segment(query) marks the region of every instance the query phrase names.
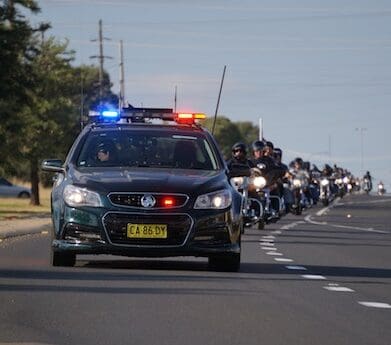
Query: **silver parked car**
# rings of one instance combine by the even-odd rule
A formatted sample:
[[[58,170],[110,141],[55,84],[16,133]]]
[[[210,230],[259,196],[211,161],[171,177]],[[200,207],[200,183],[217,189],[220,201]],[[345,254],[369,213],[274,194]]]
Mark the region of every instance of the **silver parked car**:
[[[0,197],[12,197],[25,198],[29,198],[31,194],[31,190],[28,188],[20,186],[14,185],[10,182],[4,178],[0,177]]]

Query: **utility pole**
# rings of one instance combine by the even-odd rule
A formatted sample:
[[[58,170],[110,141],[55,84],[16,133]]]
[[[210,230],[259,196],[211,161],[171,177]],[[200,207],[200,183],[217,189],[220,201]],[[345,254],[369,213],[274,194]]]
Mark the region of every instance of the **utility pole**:
[[[259,121],[259,140],[262,141],[263,139],[263,120],[260,116]]]
[[[361,155],[361,160],[360,158],[361,164],[361,173],[364,174],[364,162],[363,155],[364,157],[363,149],[364,145],[363,144],[363,132],[367,130],[367,128],[359,127],[360,128],[355,128],[355,130],[360,132],[360,137]]]
[[[175,86],[174,101],[174,113],[176,113],[177,107],[177,86]]]
[[[124,66],[123,47],[123,42],[124,41],[120,40],[119,45],[120,65],[119,63],[120,70],[120,74],[119,78],[120,88],[119,107],[121,109],[122,109],[125,103],[125,91],[124,72]]]
[[[97,58],[99,61],[99,67],[100,65],[99,72],[99,95],[100,103],[102,103],[103,95],[103,86],[104,60],[107,59],[111,59],[113,58],[109,56],[105,56],[103,52],[103,40],[110,41],[110,39],[108,38],[103,37],[102,22],[101,18],[99,21],[99,35],[98,39],[94,39],[90,41],[93,42],[99,41],[99,55],[95,55],[90,57],[91,58]]]

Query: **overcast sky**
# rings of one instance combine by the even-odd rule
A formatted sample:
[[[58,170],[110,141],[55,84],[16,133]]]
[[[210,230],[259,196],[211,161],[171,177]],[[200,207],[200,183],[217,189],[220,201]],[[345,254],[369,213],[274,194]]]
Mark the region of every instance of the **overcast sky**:
[[[178,109],[201,111],[210,115],[214,113],[223,66],[228,65],[219,113],[234,121],[243,120],[258,123],[259,116],[263,118],[265,137],[284,150],[286,162],[298,155],[315,162],[329,161],[329,140],[331,144],[331,161],[348,168],[359,176],[361,168],[361,131],[364,145],[363,156],[364,170],[370,170],[375,178],[384,180],[391,191],[391,148],[389,132],[391,128],[391,1],[361,0],[280,1],[244,0],[235,1],[225,0],[40,0],[42,14],[31,18],[32,22],[51,21],[53,29],[49,32],[60,39],[68,38],[70,47],[76,51],[76,63],[97,63],[88,57],[98,54],[97,44],[89,41],[98,36],[98,20],[103,19],[104,35],[113,41],[105,42],[104,53],[114,58],[105,62],[105,69],[109,72],[114,83],[113,91],[118,92],[118,42],[121,38],[124,43],[126,88],[126,98],[133,105],[156,106],[160,107],[173,106],[174,87],[178,86]]]

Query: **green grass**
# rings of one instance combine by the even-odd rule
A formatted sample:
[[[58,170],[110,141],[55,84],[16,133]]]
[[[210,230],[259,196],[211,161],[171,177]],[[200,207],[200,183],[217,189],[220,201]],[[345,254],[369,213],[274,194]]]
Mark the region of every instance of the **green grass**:
[[[30,205],[30,199],[8,198],[0,198],[0,220],[20,218],[25,218],[33,216],[50,215],[50,198],[51,188],[44,188],[40,187],[40,198],[41,206],[36,206]]]

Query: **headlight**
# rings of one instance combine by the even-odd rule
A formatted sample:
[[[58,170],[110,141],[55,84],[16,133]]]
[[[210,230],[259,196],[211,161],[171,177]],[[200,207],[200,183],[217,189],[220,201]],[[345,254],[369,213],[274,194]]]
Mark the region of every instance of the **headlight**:
[[[293,179],[293,186],[296,187],[301,187],[301,181],[298,179]]]
[[[230,206],[232,202],[232,197],[230,191],[226,190],[221,190],[214,192],[210,193],[201,195],[197,197],[194,207],[196,209],[222,209],[226,208]]]
[[[244,178],[242,177],[233,177],[235,178],[231,178],[231,185],[232,185],[237,188],[241,187],[242,186],[244,182]]]
[[[327,179],[322,179],[321,182],[322,187],[323,186],[327,186],[329,184],[329,180]]]
[[[264,188],[266,185],[266,179],[262,176],[258,176],[254,178],[253,181],[254,186],[258,188]]]
[[[343,181],[346,185],[349,181],[349,179],[346,175],[343,179]]]
[[[343,182],[344,181],[340,178],[339,178],[335,180],[336,184],[342,184]]]
[[[77,187],[73,185],[67,185],[64,189],[63,196],[64,200],[67,204],[72,207],[85,206],[99,207],[103,207],[101,199],[98,193],[90,191],[84,188]]]

